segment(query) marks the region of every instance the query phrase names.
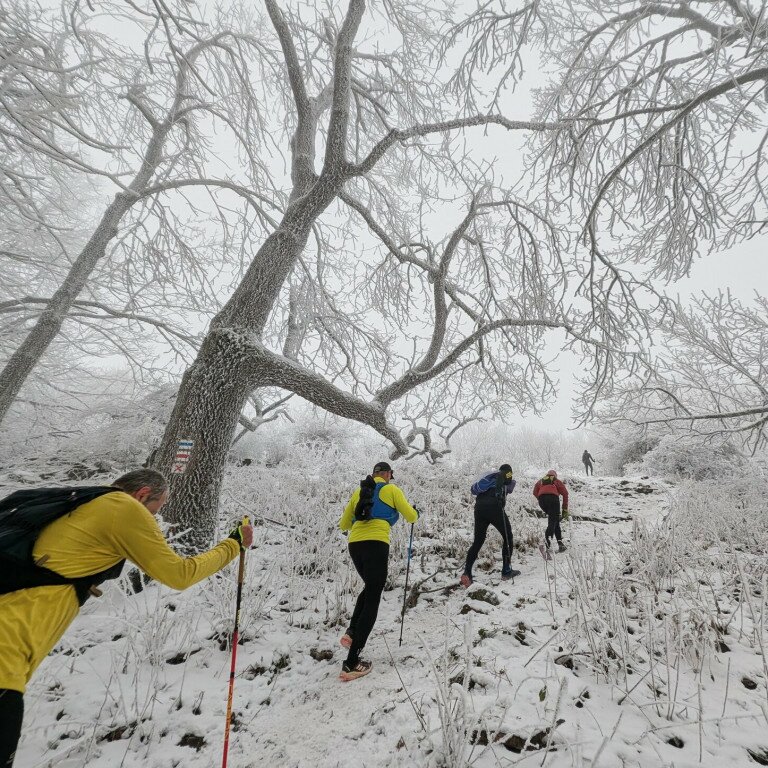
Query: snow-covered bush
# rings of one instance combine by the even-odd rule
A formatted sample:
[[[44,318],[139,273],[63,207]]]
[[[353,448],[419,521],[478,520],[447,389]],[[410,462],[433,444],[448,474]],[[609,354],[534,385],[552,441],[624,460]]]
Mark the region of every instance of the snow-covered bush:
[[[430,658],[430,665],[435,679],[435,697],[438,713],[440,739],[437,747],[436,764],[438,768],[468,768],[474,748],[471,737],[473,730],[477,729],[479,722],[478,716],[473,710],[469,689],[473,665],[472,640],[473,636],[471,619],[467,618],[464,625],[464,643],[461,649],[461,658],[456,665],[452,663],[452,657],[458,655],[455,651],[451,654],[448,643],[449,632],[446,626],[444,651],[437,660]]]
[[[648,452],[658,445],[659,437],[635,427],[630,427],[614,424],[598,427],[597,436],[600,447],[601,470],[610,475],[625,475],[631,471],[628,467],[637,465]]]
[[[325,416],[321,419],[304,408],[299,408],[293,413],[294,423],[282,420],[263,424],[255,431],[248,434],[234,445],[230,457],[236,462],[257,463],[273,469],[286,462],[286,467],[296,467],[299,461],[312,472],[332,472],[332,468],[340,462],[345,466],[359,463],[360,471],[370,472],[375,461],[386,459],[391,449],[380,436],[356,423],[333,416]]]
[[[7,470],[21,467],[27,474],[64,480],[84,480],[96,473],[117,474],[140,465],[145,461],[159,441],[165,423],[172,407],[175,389],[171,384],[151,386],[136,397],[130,385],[122,388],[116,386],[105,392],[82,393],[77,406],[53,413],[48,421],[21,425],[10,423],[4,428],[0,442],[0,466]]]
[[[628,691],[637,681],[637,671],[647,670],[647,683],[632,695],[636,703],[646,699],[659,715],[671,720],[685,716],[687,699],[696,694],[695,679],[738,641],[759,657],[765,675],[767,671],[764,608],[768,570],[764,556],[768,543],[768,520],[763,501],[768,490],[768,483],[757,464],[751,463],[752,473],[726,476],[722,481],[685,482],[669,490],[667,515],[656,523],[635,519],[631,540],[623,541],[604,538],[597,550],[571,553],[568,564],[572,603],[571,616],[564,629],[564,646],[577,668],[585,667]]]
[[[677,534],[685,540],[693,542],[704,550],[714,547],[720,552],[743,552],[761,556],[768,550],[768,511],[764,500],[768,497],[768,477],[755,462],[745,463],[743,473],[700,482],[690,481],[682,483],[671,491],[671,510],[668,521],[675,526]]]
[[[667,478],[688,478],[696,480],[727,478],[742,470],[746,466],[745,459],[740,452],[728,443],[713,443],[696,436],[682,436],[669,434],[660,438],[657,443],[648,449],[639,460],[626,463],[625,468],[629,473],[644,474]]]
[[[663,434],[658,431],[645,430],[635,427],[612,424],[600,429],[598,433],[603,455],[602,468],[609,474],[615,475],[636,474],[672,479],[689,478],[697,480],[727,476],[741,470],[745,460],[743,455],[730,443],[719,440],[707,440],[701,436],[692,434]]]

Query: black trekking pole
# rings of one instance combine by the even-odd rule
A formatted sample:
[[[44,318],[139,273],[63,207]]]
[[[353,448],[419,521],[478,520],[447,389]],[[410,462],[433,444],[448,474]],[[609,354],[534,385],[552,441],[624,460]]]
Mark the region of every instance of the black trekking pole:
[[[231,722],[236,663],[237,648],[239,640],[239,625],[242,595],[242,588],[244,580],[246,550],[241,544],[239,559],[239,564],[236,601],[236,608],[232,640],[232,654],[225,728],[223,751],[222,768],[226,768],[228,758],[229,738]],[[242,519],[242,526],[251,524],[247,516]]]
[[[401,616],[401,627],[399,641],[399,646],[403,645],[402,644],[404,620],[406,605],[410,565],[412,554],[413,539],[414,529],[414,523],[411,523],[411,529],[408,550],[408,554],[403,604]]]

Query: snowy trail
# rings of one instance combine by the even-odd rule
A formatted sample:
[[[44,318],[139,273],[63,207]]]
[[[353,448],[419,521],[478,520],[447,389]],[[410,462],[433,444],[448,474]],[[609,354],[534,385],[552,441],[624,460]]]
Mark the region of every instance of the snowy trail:
[[[602,749],[597,766],[700,766],[692,746],[682,749],[666,742],[673,733],[693,744],[695,732],[649,715],[642,707],[619,704],[637,681],[628,679],[625,688],[594,674],[584,660],[575,657],[563,667],[563,637],[574,606],[569,594],[573,565],[632,535],[633,519],[654,521],[666,512],[665,487],[657,482],[596,478],[572,482],[574,519],[565,532],[570,551],[546,564],[536,550],[512,561],[523,573],[512,582],[499,581],[499,537],[490,535],[479,565],[494,563],[490,573],[477,570],[470,590],[455,589],[461,564],[455,559],[424,587],[446,589],[421,594],[415,607],[407,611],[403,647],[397,645],[403,584],[387,591],[365,656],[375,662],[371,675],[346,685],[336,679],[345,653],[338,643],[342,629],[317,623],[301,629],[302,613],[280,603],[263,607],[270,619],[254,620],[239,651],[230,765],[236,768],[267,765],[283,768],[411,766],[539,764],[557,768],[589,766]],[[185,604],[179,596],[149,587],[141,596],[121,598],[80,620],[67,640],[72,647],[86,649],[66,663],[60,653],[47,660],[33,684],[19,765],[65,768],[145,765],[156,768],[219,765],[229,656],[208,639],[211,611],[220,601],[200,605],[201,593]],[[110,711],[109,719],[127,724],[65,757],[67,750],[96,732],[95,713]],[[463,737],[466,762],[439,763],[446,739],[467,729],[478,745]],[[126,649],[119,628],[140,621],[141,610],[153,618],[153,632]],[[743,747],[726,748],[732,732],[704,759],[726,758],[734,765],[745,764]],[[562,719],[551,738],[556,751],[519,752],[527,740],[545,744],[549,725]],[[427,558],[422,573],[418,546],[412,569],[412,584],[437,570],[435,559]],[[132,678],[126,660],[147,659],[159,634],[161,658],[154,666],[138,663]],[[438,679],[431,660],[446,670],[442,724]],[[466,702],[461,688],[467,651],[465,637],[472,648]],[[259,580],[269,567],[253,556],[249,578]],[[220,597],[221,616],[225,626],[231,595]],[[722,669],[710,695],[722,699]],[[651,729],[669,727],[663,738],[648,734]],[[734,664],[755,665],[733,653]],[[177,648],[177,657],[169,661],[166,648]],[[741,712],[752,711],[745,699]]]
[[[499,573],[478,574],[470,590],[452,590],[447,596],[434,592],[421,597],[416,607],[407,613],[404,646],[397,648],[401,589],[386,592],[377,625],[369,642],[367,657],[374,660],[374,669],[366,679],[343,685],[336,680],[344,651],[338,647],[339,630],[323,636],[323,649],[334,650],[334,661],[319,664],[312,661],[286,671],[282,686],[272,695],[273,702],[256,717],[260,734],[243,737],[245,755],[254,750],[269,760],[285,766],[349,766],[349,751],[354,750],[356,765],[408,765],[425,758],[409,751],[419,731],[419,722],[408,697],[418,705],[435,694],[435,678],[430,661],[441,656],[448,636],[453,647],[462,643],[465,619],[461,607],[471,604],[474,634],[482,629],[490,635],[476,647],[492,667],[476,675],[488,683],[487,689],[509,697],[528,673],[522,666],[538,649],[538,645],[552,634],[552,620],[547,607],[549,597],[543,561],[537,551],[526,556],[520,566],[523,573],[512,582],[500,582]],[[605,497],[606,480],[585,480],[575,509],[590,509],[589,516],[601,519],[623,516],[656,517],[659,513],[658,493],[652,498],[636,494],[618,499],[618,511],[598,502]],[[592,547],[598,540],[593,530],[606,529],[619,536],[631,528],[631,520],[621,523],[573,522],[574,546]],[[443,574],[427,586],[454,587],[461,566],[454,561],[453,574]],[[497,607],[467,597],[484,588],[499,600]],[[561,590],[565,588],[564,555],[548,566],[559,569]],[[499,540],[490,537],[486,545],[498,558]],[[440,725],[433,711],[426,714],[430,730]],[[294,733],[299,725],[298,739],[282,740],[274,734]],[[547,653],[539,653],[532,669],[546,664]],[[533,711],[528,716],[532,722],[539,719]],[[514,634],[526,635],[522,643]],[[549,765],[561,764],[556,758]]]

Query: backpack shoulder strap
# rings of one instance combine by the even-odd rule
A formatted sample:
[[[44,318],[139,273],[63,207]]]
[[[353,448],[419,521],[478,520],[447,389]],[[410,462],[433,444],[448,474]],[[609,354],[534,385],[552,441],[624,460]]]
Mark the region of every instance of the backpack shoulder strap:
[[[79,603],[85,602],[92,586],[117,576],[122,568],[124,561],[102,572],[76,579],[63,576],[34,562],[32,555],[33,546],[40,533],[47,525],[86,503],[108,493],[119,490],[111,486],[76,487],[24,489],[11,494],[0,501],[0,594],[41,586],[69,584],[75,585]]]

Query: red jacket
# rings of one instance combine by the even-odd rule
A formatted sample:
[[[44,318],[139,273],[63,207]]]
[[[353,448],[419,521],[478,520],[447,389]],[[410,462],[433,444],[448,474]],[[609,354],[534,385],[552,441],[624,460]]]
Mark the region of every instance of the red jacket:
[[[566,486],[558,479],[554,479],[554,481],[550,483],[543,483],[543,478],[536,482],[533,491],[533,495],[537,498],[542,495],[549,494],[563,496],[563,508],[568,509],[568,492]]]

